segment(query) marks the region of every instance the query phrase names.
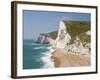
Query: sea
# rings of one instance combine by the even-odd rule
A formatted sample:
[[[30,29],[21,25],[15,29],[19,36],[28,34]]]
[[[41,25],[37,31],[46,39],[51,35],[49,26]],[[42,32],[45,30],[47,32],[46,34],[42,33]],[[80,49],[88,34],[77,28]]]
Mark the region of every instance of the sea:
[[[36,41],[34,40],[23,40],[23,69],[34,69],[49,68],[54,68],[54,64],[52,60],[51,59],[52,53],[50,44],[44,44],[36,43]]]

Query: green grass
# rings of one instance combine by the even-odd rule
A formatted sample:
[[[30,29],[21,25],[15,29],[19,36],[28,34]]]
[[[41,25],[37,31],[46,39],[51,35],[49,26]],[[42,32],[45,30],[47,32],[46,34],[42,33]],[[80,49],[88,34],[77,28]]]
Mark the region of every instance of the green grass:
[[[56,39],[58,32],[59,31],[52,31],[54,32],[50,32],[48,33],[49,37],[53,38],[51,39]]]
[[[75,37],[75,36],[85,32],[89,30],[90,30],[90,22],[86,21],[64,21],[65,24],[67,28],[68,33],[70,34],[72,38]]]
[[[91,41],[91,36],[84,33],[80,33],[82,34],[77,35],[82,43],[85,42],[87,43]],[[70,44],[72,44],[76,38],[76,36],[72,38],[70,42]]]
[[[69,21],[63,20],[66,26],[67,30],[70,35],[72,39],[71,38],[71,42],[72,44],[75,39],[77,35],[78,36],[82,42],[90,42],[90,35],[86,35],[85,32],[89,31],[91,29],[90,24],[90,22],[86,21]],[[55,31],[47,33],[51,38],[56,39],[58,32],[59,31]]]

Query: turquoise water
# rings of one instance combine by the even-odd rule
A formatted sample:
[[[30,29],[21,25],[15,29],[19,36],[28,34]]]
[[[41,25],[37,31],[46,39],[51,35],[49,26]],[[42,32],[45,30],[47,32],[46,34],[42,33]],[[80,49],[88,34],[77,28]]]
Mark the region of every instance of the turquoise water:
[[[31,40],[23,40],[23,69],[35,69],[44,68],[44,66],[49,66],[51,65],[47,63],[50,63],[50,59],[48,60],[46,59],[51,58],[47,56],[50,56],[48,54],[50,53],[48,48],[49,48],[50,45],[48,44],[43,44],[35,43],[35,41]]]

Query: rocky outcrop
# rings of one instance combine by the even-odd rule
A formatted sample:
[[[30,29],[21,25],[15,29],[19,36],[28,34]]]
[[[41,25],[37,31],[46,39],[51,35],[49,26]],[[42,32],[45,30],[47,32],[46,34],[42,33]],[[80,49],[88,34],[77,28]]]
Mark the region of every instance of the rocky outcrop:
[[[65,49],[66,49],[67,52],[75,53],[82,54],[90,54],[90,43],[84,42],[84,46],[83,44],[80,40],[79,37],[76,37],[76,38],[73,43],[73,44],[68,45]]]
[[[80,22],[76,21],[78,22],[73,22],[73,21],[69,24],[70,23],[65,23],[65,21],[60,21],[59,25],[59,29],[56,31],[52,31],[54,32],[43,34],[45,33],[40,34],[37,39],[37,43],[48,44],[48,43],[50,44],[52,49],[55,50],[58,48],[63,49],[65,49],[69,54],[69,52],[73,53],[86,54],[90,54],[91,50],[91,44],[90,46],[91,42],[90,44],[91,40],[90,42],[91,38],[91,35],[89,23],[84,22]]]
[[[52,47],[55,49],[59,48],[64,49],[69,53],[69,52],[73,53],[86,54],[90,54],[91,49],[90,44],[90,30],[86,31],[83,33],[81,33],[73,37],[69,34],[67,27],[63,21],[60,21],[59,26],[58,33],[56,38],[53,42],[52,40]]]
[[[49,43],[48,39],[48,35],[42,33],[40,34],[39,35],[36,42],[39,43],[44,44],[48,44]]]
[[[58,33],[56,40],[55,39],[56,48],[64,48],[70,43],[71,37],[67,31],[67,29],[65,23],[62,21],[60,21]]]

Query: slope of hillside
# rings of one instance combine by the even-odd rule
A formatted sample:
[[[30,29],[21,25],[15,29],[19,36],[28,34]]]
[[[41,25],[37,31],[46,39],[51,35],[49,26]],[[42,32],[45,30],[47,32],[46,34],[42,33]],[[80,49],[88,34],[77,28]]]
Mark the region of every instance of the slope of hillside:
[[[51,39],[56,39],[58,32],[59,31],[55,31],[47,33],[49,37],[53,38]]]
[[[72,39],[71,38],[71,43],[73,43],[73,39],[74,41],[77,35],[83,43],[85,41],[86,42],[90,42],[90,35],[86,35],[85,32],[90,31],[91,26],[90,28],[90,22],[88,21],[67,21],[63,20],[64,24],[65,22],[66,28]],[[56,39],[58,31],[52,31],[54,32],[49,32],[48,34],[52,39]]]
[[[89,30],[90,30],[90,22],[86,21],[64,21],[65,24],[67,28],[68,33],[72,36],[70,37],[73,37],[80,34],[85,32]]]

